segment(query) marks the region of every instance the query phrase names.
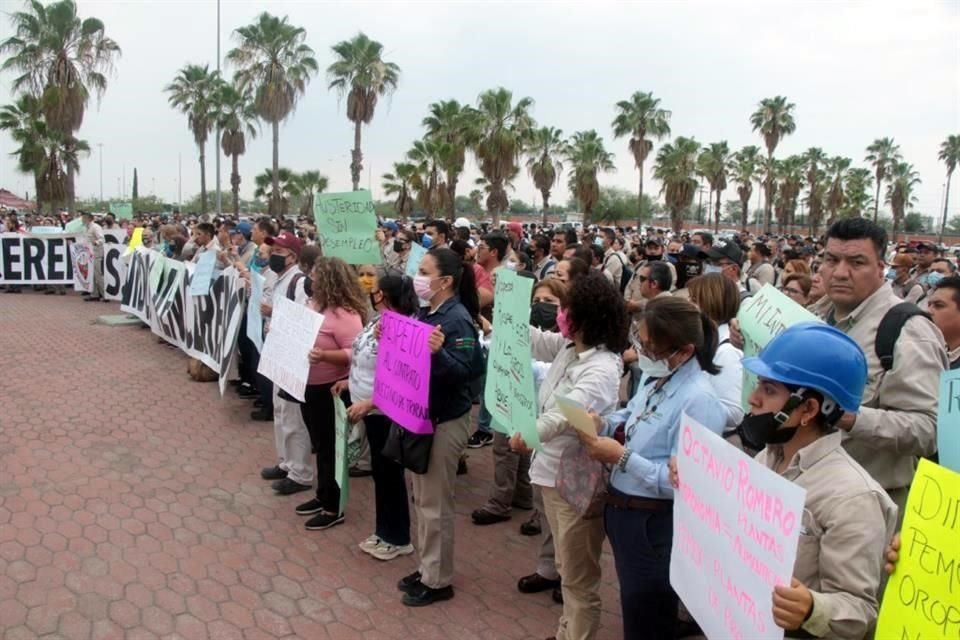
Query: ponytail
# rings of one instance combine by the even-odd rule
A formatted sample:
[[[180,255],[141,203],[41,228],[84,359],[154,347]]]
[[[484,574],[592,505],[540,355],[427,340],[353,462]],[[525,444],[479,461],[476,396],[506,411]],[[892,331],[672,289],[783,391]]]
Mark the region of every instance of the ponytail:
[[[457,293],[460,302],[466,309],[473,320],[479,324],[479,317],[480,307],[477,287],[472,265],[465,263],[457,253],[446,247],[430,249],[429,254],[434,257],[440,276],[451,276],[453,280],[453,288]]]
[[[720,368],[714,362],[714,358],[718,347],[719,337],[716,325],[705,313],[701,312],[700,314],[703,336],[703,343],[699,346],[695,346],[695,356],[702,370],[712,375],[716,375],[720,372]]]

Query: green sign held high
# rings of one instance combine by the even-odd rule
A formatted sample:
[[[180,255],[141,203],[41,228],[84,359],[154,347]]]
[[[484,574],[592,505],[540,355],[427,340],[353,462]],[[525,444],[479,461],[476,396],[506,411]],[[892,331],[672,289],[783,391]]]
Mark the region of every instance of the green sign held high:
[[[109,210],[118,219],[122,219],[133,220],[133,207],[131,203],[128,202],[124,203],[110,203]]]
[[[370,193],[367,189],[353,192],[321,194],[315,195],[314,208],[315,219],[324,255],[339,258],[352,265],[369,264],[380,264],[382,260],[380,248],[375,236],[377,225],[377,219]]]

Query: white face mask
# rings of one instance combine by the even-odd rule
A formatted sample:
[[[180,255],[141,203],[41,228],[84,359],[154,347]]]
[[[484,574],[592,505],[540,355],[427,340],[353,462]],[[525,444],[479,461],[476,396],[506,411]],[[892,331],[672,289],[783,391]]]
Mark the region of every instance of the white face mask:
[[[710,264],[706,264],[703,269],[703,274],[716,273],[723,273],[723,267],[716,265]]]
[[[638,358],[637,365],[646,375],[657,378],[663,378],[670,375],[673,371],[670,367],[666,359],[653,360],[643,354],[638,354]]]

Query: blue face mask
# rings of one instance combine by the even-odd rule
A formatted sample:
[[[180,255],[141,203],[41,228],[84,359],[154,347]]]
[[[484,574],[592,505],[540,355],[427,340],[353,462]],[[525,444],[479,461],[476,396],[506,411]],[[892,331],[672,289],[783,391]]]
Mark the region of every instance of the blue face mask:
[[[925,283],[929,288],[933,288],[937,286],[944,277],[942,273],[936,272],[930,272],[924,276]]]
[[[716,273],[722,273],[724,268],[718,265],[710,264],[706,264],[703,269],[703,274]]]
[[[885,274],[885,276],[886,280],[890,281],[894,281],[896,278],[896,271],[893,269],[888,269]]]

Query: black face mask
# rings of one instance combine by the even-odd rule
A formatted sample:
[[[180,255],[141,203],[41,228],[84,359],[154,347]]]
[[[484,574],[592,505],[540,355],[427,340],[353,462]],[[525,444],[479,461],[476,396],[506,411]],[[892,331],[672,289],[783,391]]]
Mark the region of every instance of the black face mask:
[[[558,309],[558,305],[547,302],[537,302],[532,305],[530,319],[530,324],[535,327],[545,331],[553,330],[557,327],[556,320]]]
[[[698,276],[702,274],[703,266],[702,262],[698,261],[684,263],[682,271],[685,273],[687,279],[691,279]]]
[[[393,243],[393,251],[396,253],[402,253],[404,249],[404,244],[402,241],[398,240],[394,240]]]
[[[649,261],[661,260],[662,255],[658,254],[654,254],[645,253],[644,258]]]
[[[671,253],[669,254],[668,254],[670,258],[676,262],[680,262],[681,254],[679,253]]]
[[[737,428],[737,432],[745,446],[758,451],[764,448],[769,444],[783,444],[792,439],[798,427],[779,428],[789,419],[789,414],[804,401],[800,391],[792,394],[781,411],[775,413],[771,412],[755,415],[747,414]]]
[[[286,262],[286,256],[274,255],[269,256],[269,268],[277,274],[281,274],[287,267]]]

